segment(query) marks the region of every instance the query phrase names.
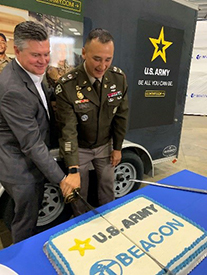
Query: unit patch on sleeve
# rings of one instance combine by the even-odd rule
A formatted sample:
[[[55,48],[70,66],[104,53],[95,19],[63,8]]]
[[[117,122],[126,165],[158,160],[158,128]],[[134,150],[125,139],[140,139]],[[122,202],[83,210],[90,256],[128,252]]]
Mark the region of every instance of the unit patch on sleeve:
[[[56,95],[62,92],[63,91],[61,86],[62,85],[58,84],[55,89],[55,93]]]

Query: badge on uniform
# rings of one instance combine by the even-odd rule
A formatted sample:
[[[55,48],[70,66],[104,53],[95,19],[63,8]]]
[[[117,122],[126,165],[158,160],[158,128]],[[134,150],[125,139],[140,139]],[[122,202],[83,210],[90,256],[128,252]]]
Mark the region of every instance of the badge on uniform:
[[[118,109],[117,105],[113,110],[113,113],[114,115],[117,111],[117,107]]]
[[[75,104],[77,104],[78,108],[81,110],[89,108],[90,104],[89,106],[89,99],[83,99],[81,100],[77,100],[76,99]]]
[[[77,85],[76,84],[76,89],[77,91],[81,90],[81,87]]]
[[[89,103],[80,103],[82,104],[78,104],[78,107],[80,110],[87,109],[90,107]]]
[[[108,102],[113,102],[114,100],[114,98],[108,98]]]
[[[122,99],[122,92],[121,91],[118,91],[114,92],[107,94],[108,100],[108,102],[113,102],[115,97],[116,99],[117,97],[117,101],[118,100]]]
[[[58,84],[55,89],[55,91],[56,95],[57,95],[63,91],[61,86],[62,85]]]
[[[79,99],[83,99],[84,97],[84,95],[79,91],[77,92],[77,96]]]
[[[61,80],[63,83],[67,81],[67,79],[63,76],[61,79]]]
[[[76,99],[75,104],[81,104],[89,102],[89,99],[83,99],[81,100],[77,100]]]
[[[117,97],[118,96],[122,96],[122,92],[121,91],[118,91],[114,92],[107,94],[107,97],[110,98]]]
[[[81,120],[83,121],[87,121],[88,119],[88,115],[85,114],[81,116]]]
[[[111,86],[110,87],[111,92],[115,92],[116,90],[116,84],[114,84]]]
[[[65,152],[71,152],[71,142],[65,142]]]

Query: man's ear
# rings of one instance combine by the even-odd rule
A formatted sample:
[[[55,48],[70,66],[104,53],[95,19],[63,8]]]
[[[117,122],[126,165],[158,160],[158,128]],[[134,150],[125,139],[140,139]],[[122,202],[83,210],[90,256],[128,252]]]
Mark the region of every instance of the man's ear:
[[[84,46],[82,49],[82,57],[85,61],[85,51],[86,53]]]
[[[18,56],[20,51],[19,50],[17,46],[15,44],[14,46],[14,52],[16,56]]]

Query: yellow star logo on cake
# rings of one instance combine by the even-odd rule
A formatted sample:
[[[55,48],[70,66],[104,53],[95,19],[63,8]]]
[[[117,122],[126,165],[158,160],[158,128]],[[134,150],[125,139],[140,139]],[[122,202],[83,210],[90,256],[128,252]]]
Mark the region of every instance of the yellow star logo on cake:
[[[88,243],[91,241],[91,238],[89,238],[87,239],[83,241],[82,241],[78,239],[74,239],[75,243],[76,243],[73,247],[69,248],[69,251],[78,250],[81,256],[84,256],[85,252],[85,250],[92,250],[96,248]]]
[[[173,44],[173,42],[165,41],[164,38],[164,28],[163,26],[160,32],[159,37],[158,39],[153,38],[149,38],[149,39],[155,48],[151,61],[155,60],[159,55],[163,60],[166,64],[166,49]]]

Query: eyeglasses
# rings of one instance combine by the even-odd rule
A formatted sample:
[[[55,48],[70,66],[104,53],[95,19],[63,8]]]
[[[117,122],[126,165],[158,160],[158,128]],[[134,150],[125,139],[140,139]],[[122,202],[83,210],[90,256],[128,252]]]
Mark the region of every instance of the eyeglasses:
[[[6,42],[4,41],[0,41],[0,45],[6,45]]]

